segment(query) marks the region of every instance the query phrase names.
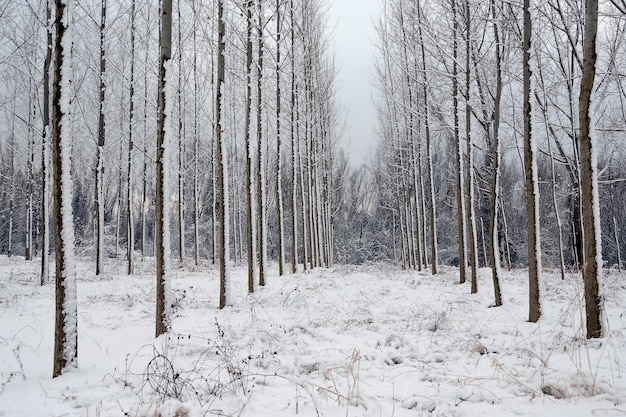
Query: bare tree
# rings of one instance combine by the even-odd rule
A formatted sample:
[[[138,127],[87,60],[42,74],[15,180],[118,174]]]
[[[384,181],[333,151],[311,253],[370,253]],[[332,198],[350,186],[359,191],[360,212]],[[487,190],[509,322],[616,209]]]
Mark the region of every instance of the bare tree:
[[[96,210],[96,275],[103,273],[104,229],[104,217],[105,213],[104,202],[104,172],[105,166],[104,161],[105,133],[105,108],[106,86],[105,82],[106,70],[105,38],[106,18],[107,4],[105,0],[101,0],[100,41],[99,93],[98,137],[96,163],[95,212]]]
[[[54,78],[52,96],[52,149],[56,263],[55,284],[56,302],[53,377],[59,376],[69,368],[76,367],[78,354],[77,341],[77,307],[76,278],[74,247],[74,233],[72,207],[73,194],[71,168],[72,142],[69,119],[71,109],[72,85],[71,52],[68,40],[71,39],[71,2],[67,0],[55,0],[56,14],[54,23],[56,35],[54,55]]]
[[[133,151],[134,145],[133,132],[133,128],[135,116],[134,106],[135,86],[135,36],[136,0],[132,0],[131,9],[131,15],[130,40],[131,44],[130,67],[129,90],[129,108],[128,143],[127,190],[127,272],[130,276],[134,270],[134,261],[133,257],[134,247],[134,222],[133,197]]]
[[[228,200],[228,173],[227,158],[225,152],[226,147],[222,135],[222,91],[224,87],[225,71],[225,33],[224,10],[223,0],[218,0],[218,28],[217,71],[215,114],[216,160],[218,167],[219,199],[220,241],[220,283],[219,306],[220,309],[224,308],[228,303],[230,295],[228,288],[229,239],[228,234],[229,229],[228,210],[229,205]]]
[[[532,135],[532,108],[531,101],[532,97],[530,57],[532,32],[531,7],[531,0],[524,0],[523,54],[524,124],[524,159],[527,221],[528,243],[529,289],[529,322],[537,322],[541,315],[539,286],[541,255],[538,200],[539,194],[535,139]]]
[[[170,266],[169,211],[168,207],[169,193],[169,161],[170,129],[171,117],[168,102],[171,98],[167,93],[171,75],[169,69],[171,58],[172,24],[172,0],[163,0],[161,12],[159,81],[158,88],[158,120],[157,143],[156,176],[156,214],[155,237],[157,272],[156,323],[156,336],[168,332],[170,327],[170,275]]]
[[[41,265],[40,284],[43,285],[49,279],[49,227],[50,211],[49,198],[50,178],[49,171],[50,167],[49,152],[50,120],[50,70],[52,58],[53,41],[52,24],[52,12],[49,0],[46,0],[46,53],[44,61],[43,76],[42,119],[43,123],[42,134],[42,167],[41,172],[42,186],[41,209],[42,221],[42,248]]]
[[[583,281],[584,279],[586,310],[586,324],[587,338],[597,338],[602,336],[602,325],[601,321],[602,307],[602,300],[599,291],[598,281],[601,276],[602,261],[598,187],[597,176],[596,142],[592,134],[593,123],[591,119],[591,97],[593,92],[596,68],[596,42],[598,19],[598,0],[585,0],[586,12],[583,52],[583,69],[580,87],[579,112],[580,144],[581,183],[583,214],[584,248]]]

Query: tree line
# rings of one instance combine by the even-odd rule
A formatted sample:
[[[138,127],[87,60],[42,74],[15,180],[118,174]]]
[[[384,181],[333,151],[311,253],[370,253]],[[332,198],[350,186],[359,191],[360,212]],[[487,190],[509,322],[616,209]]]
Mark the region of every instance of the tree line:
[[[56,257],[57,325],[55,376],[75,362],[75,252],[93,257],[95,275],[106,274],[105,258],[125,256],[128,275],[142,256],[156,257],[157,293],[156,336],[169,330],[169,283],[173,267],[213,263],[220,266],[220,309],[229,304],[229,268],[234,263],[247,264],[249,292],[264,284],[270,260],[276,262],[280,275],[331,264],[385,261],[436,274],[440,264],[459,265],[461,283],[469,279],[472,293],[479,290],[478,267],[491,267],[497,306],[503,302],[499,287],[500,268],[529,267],[530,322],[540,318],[540,282],[542,269],[584,271],[588,337],[601,336],[599,278],[603,259],[621,268],[624,179],[622,138],[626,121],[623,65],[625,13],[623,0],[598,5],[595,0],[502,3],[494,0],[385,1],[378,25],[378,51],[376,73],[379,147],[367,165],[352,168],[339,144],[343,116],[336,95],[335,70],[323,0],[191,0],[187,1],[25,0],[0,7],[3,88],[0,97],[3,125],[0,158],[0,253],[41,260],[40,284],[49,281],[49,253]]]
[[[502,305],[500,282],[502,268],[529,267],[529,321],[534,322],[541,318],[540,285],[542,270],[556,267],[564,280],[566,271],[581,271],[585,285],[587,337],[600,337],[602,330],[601,316],[602,300],[599,284],[603,262],[621,269],[623,245],[620,228],[624,223],[624,211],[614,199],[623,194],[624,130],[626,126],[624,74],[619,65],[624,55],[625,4],[620,0],[602,3],[556,0],[539,3],[528,0],[517,2],[447,0],[432,2],[387,0],[378,24],[378,54],[376,78],[380,94],[378,105],[381,141],[374,173],[379,188],[375,196],[378,218],[391,219],[395,256],[404,268],[424,269],[429,266],[434,274],[438,263],[459,265],[461,284],[469,278],[472,292],[479,291],[478,266],[490,267],[494,286],[494,305]]]

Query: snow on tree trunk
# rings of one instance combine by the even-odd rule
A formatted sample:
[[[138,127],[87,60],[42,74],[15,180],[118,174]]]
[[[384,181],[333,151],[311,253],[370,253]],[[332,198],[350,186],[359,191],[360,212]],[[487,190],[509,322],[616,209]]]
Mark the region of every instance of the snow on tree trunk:
[[[257,72],[256,108],[257,126],[257,199],[258,221],[258,232],[259,246],[258,250],[259,266],[259,285],[264,287],[265,283],[266,253],[267,241],[266,218],[266,201],[265,178],[265,152],[263,145],[262,108],[263,103],[262,94],[263,63],[264,53],[263,30],[264,26],[262,0],[257,0],[258,36],[257,41],[257,51],[258,55]]]
[[[225,307],[230,301],[229,264],[230,260],[229,247],[230,243],[229,234],[229,215],[228,170],[226,148],[222,134],[222,124],[221,120],[223,91],[224,87],[225,69],[225,33],[224,10],[223,0],[218,0],[218,48],[216,97],[215,112],[216,160],[218,167],[219,197],[220,243],[220,284],[219,307],[221,309]]]
[[[282,158],[281,125],[280,121],[281,117],[281,76],[280,72],[281,60],[281,21],[280,4],[281,0],[277,0],[276,5],[276,148],[277,152],[276,159],[276,171],[275,175],[276,181],[277,226],[278,228],[278,256],[279,276],[284,274],[285,247],[284,243],[283,220],[283,204],[282,181]]]
[[[453,34],[453,62],[452,85],[454,130],[454,134],[456,145],[457,156],[456,160],[457,164],[457,208],[458,230],[459,258],[460,277],[459,281],[461,284],[466,282],[467,269],[466,250],[466,231],[465,220],[466,216],[465,199],[465,194],[463,154],[463,150],[459,126],[459,106],[458,65],[458,34],[459,30],[457,8],[456,0],[452,0]]]
[[[592,110],[592,96],[596,68],[596,40],[598,20],[598,0],[586,0],[586,14],[583,53],[583,69],[580,87],[579,113],[581,180],[584,240],[584,255],[583,274],[586,308],[586,324],[587,338],[597,338],[602,336],[602,297],[598,286],[602,271],[601,237],[597,172],[597,154],[594,132],[594,125],[591,118]]]
[[[41,262],[40,285],[44,285],[49,279],[49,232],[50,207],[49,203],[50,189],[50,171],[49,148],[50,124],[50,70],[52,59],[53,38],[52,37],[52,12],[49,0],[46,0],[46,33],[47,41],[43,72],[43,79],[42,116],[43,120],[42,137],[42,161],[41,176],[42,184],[41,211],[42,217],[41,221],[42,225],[42,251]]]
[[[105,102],[106,88],[105,79],[106,65],[105,42],[106,12],[106,0],[101,0],[101,7],[100,36],[100,58],[99,81],[99,107],[98,130],[97,158],[96,163],[96,188],[95,192],[96,208],[96,275],[103,273],[104,244],[104,187],[103,183],[104,179],[104,158],[105,136]]]
[[[53,368],[53,377],[57,377],[69,369],[77,366],[77,314],[76,271],[74,249],[74,233],[72,208],[73,190],[71,170],[72,141],[70,116],[72,91],[71,84],[72,80],[71,51],[72,44],[71,27],[71,2],[67,0],[56,0],[56,18],[55,22],[56,32],[54,79],[52,98],[52,142],[54,183],[53,187],[55,226],[56,276],[55,288],[56,300],[54,357]]]
[[[134,246],[134,224],[133,199],[133,149],[134,145],[133,140],[134,104],[135,86],[134,88],[135,60],[135,28],[136,6],[136,0],[132,0],[131,11],[131,45],[130,68],[129,91],[129,111],[128,138],[129,146],[128,144],[127,189],[127,274],[132,275],[134,268],[134,262],[133,258]]]
[[[255,216],[256,212],[254,209],[253,166],[252,157],[253,152],[252,143],[250,135],[252,103],[252,24],[253,0],[248,0],[246,7],[247,11],[246,50],[246,71],[247,75],[246,92],[246,102],[244,131],[246,154],[246,209],[247,215],[246,222],[248,277],[248,292],[252,293],[255,289],[255,261],[256,257],[255,242]]]
[[[169,206],[169,166],[170,144],[172,136],[171,117],[173,109],[173,102],[171,92],[171,49],[172,27],[172,0],[164,0],[162,5],[161,24],[161,36],[158,96],[158,122],[156,172],[157,179],[156,190],[156,224],[155,237],[157,272],[156,325],[156,337],[169,331],[171,318],[170,271],[170,229]]]
[[[532,5],[530,0],[524,0],[524,19],[523,48],[524,128],[524,160],[525,180],[528,241],[529,289],[529,322],[537,322],[541,315],[539,286],[541,258],[540,240],[538,171],[536,157],[537,145],[532,133],[532,106],[531,102],[533,93],[531,59],[531,48],[532,28],[531,9]]]
[[[500,257],[498,233],[498,209],[500,186],[500,178],[501,146],[499,134],[500,114],[500,106],[502,91],[501,48],[498,25],[496,17],[496,13],[495,0],[491,0],[493,20],[493,26],[496,54],[496,90],[494,100],[494,115],[492,129],[493,151],[493,178],[491,186],[490,238],[489,243],[491,258],[492,276],[494,288],[494,297],[496,306],[502,306],[502,300],[500,286]]]

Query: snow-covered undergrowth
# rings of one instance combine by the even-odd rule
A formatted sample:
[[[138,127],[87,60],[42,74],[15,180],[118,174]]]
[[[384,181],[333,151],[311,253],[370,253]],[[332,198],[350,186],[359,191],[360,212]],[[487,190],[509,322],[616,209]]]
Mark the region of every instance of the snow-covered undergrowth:
[[[138,266],[139,274],[127,278],[123,263],[107,265],[108,274],[95,278],[92,265],[84,260],[78,264],[79,368],[52,380],[54,285],[37,286],[38,265],[17,257],[0,257],[0,416],[232,416],[526,416],[626,416],[626,275],[611,271],[604,275],[606,298],[605,338],[586,342],[584,334],[581,278],[573,275],[562,281],[554,274],[544,274],[542,319],[536,324],[527,323],[527,278],[523,270],[503,274],[503,307],[493,308],[489,271],[482,270],[479,294],[469,295],[469,285],[458,285],[458,269],[444,268],[439,276],[399,270],[391,265],[322,269],[280,278],[271,273],[267,286],[248,296],[245,267],[233,271],[233,306],[218,311],[218,272],[210,267],[193,270],[178,270],[172,284],[175,300],[173,330],[167,337],[154,338],[155,281],[148,260]]]

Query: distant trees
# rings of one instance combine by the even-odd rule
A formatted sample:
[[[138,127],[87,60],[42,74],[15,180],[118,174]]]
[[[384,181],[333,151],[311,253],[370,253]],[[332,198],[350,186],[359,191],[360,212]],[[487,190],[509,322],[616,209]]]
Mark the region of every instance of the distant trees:
[[[392,223],[378,222],[384,228],[390,227],[394,250],[404,268],[423,268],[424,247],[436,242],[423,239],[424,230],[436,231],[427,217],[434,206],[437,228],[446,232],[436,233],[443,263],[459,264],[464,283],[467,265],[472,271],[472,292],[477,291],[476,270],[479,264],[493,268],[496,305],[501,302],[498,273],[500,263],[506,267],[529,265],[529,321],[536,321],[540,317],[539,279],[541,268],[554,267],[576,271],[582,264],[588,291],[587,297],[600,311],[601,295],[597,293],[597,278],[603,258],[621,268],[623,248],[614,199],[602,200],[603,190],[617,191],[615,163],[626,159],[623,147],[614,145],[615,135],[626,127],[626,117],[620,110],[624,101],[624,80],[616,78],[615,62],[624,53],[623,26],[618,17],[621,3],[585,5],[585,14],[573,2],[517,3],[440,1],[420,10],[418,3],[401,0],[387,0],[379,24],[379,52],[377,72],[380,143],[375,178],[377,217],[386,212]],[[433,174],[428,173],[428,137],[434,138]],[[430,201],[426,191],[434,183],[435,201]],[[592,76],[594,65],[601,65],[600,80]],[[594,149],[612,157],[593,158]],[[588,329],[589,338],[600,333],[598,327]],[[588,108],[590,94],[594,92],[594,107]],[[599,322],[590,312],[588,323]],[[607,242],[601,258],[600,242]],[[594,24],[604,28],[598,36]],[[465,112],[460,110],[460,102],[465,101]],[[609,230],[600,235],[601,225]],[[448,184],[456,185],[452,194]]]
[[[227,268],[231,263],[247,263],[249,275],[248,291],[265,282],[274,260],[281,274],[344,262],[397,261],[403,268],[436,271],[439,264],[460,265],[460,281],[471,280],[470,292],[478,292],[478,267],[490,267],[497,285],[499,268],[529,266],[529,321],[539,319],[540,269],[558,266],[564,278],[566,271],[584,270],[589,311],[589,336],[600,335],[601,296],[596,287],[603,258],[609,266],[623,267],[626,182],[626,152],[619,139],[625,128],[624,30],[622,0],[584,7],[573,1],[499,3],[468,0],[440,0],[428,3],[404,0],[386,0],[378,25],[377,82],[380,146],[369,167],[351,167],[338,144],[342,117],[336,101],[335,73],[322,1],[198,0],[177,3],[165,2],[160,10],[154,2],[89,0],[76,5],[74,25],[81,35],[73,39],[72,113],[63,113],[74,144],[71,206],[77,246],[94,258],[96,273],[102,273],[107,257],[119,256],[111,247],[126,243],[127,273],[146,256],[156,256],[159,294],[158,322],[165,323],[168,261],[175,254],[184,268],[186,251],[193,247],[194,265],[201,269],[209,262],[221,263],[223,292],[218,305],[228,305]],[[0,15],[0,115],[3,121],[0,160],[0,253],[30,257],[41,255],[41,284],[47,280],[49,246],[58,238],[49,234],[50,152],[53,146],[49,104],[53,44],[51,4],[42,1],[5,10]],[[169,235],[178,241],[171,254]],[[179,222],[167,221],[174,210]],[[174,176],[177,187],[167,187]]]

